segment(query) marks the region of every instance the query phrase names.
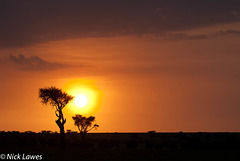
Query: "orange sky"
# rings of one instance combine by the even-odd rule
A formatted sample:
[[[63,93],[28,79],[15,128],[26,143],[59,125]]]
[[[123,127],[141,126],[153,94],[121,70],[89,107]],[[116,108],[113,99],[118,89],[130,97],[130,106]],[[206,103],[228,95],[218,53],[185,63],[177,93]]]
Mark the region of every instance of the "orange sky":
[[[238,123],[240,111],[239,105],[240,87],[239,80],[240,70],[240,45],[239,36],[240,26],[239,21],[233,22],[223,22],[208,26],[207,21],[201,24],[193,24],[182,29],[173,29],[169,32],[155,33],[154,26],[150,33],[141,33],[119,34],[119,27],[112,31],[114,36],[91,36],[71,36],[59,36],[56,28],[56,38],[49,37],[48,31],[35,31],[41,39],[34,40],[17,37],[24,45],[17,44],[12,39],[9,44],[0,48],[0,72],[1,76],[0,87],[1,110],[0,115],[0,130],[10,131],[14,130],[23,131],[59,130],[55,123],[56,117],[52,108],[41,104],[38,98],[38,89],[43,87],[54,86],[61,88],[67,83],[72,80],[80,79],[93,81],[96,87],[102,91],[102,100],[98,112],[94,114],[100,127],[96,132],[146,132],[150,130],[155,130],[159,132],[200,131],[240,131]],[[66,113],[67,121],[65,129],[78,130],[74,126],[70,114]],[[134,26],[128,26],[130,32]],[[101,29],[102,25],[98,24]]]
[[[1,126],[2,130],[18,130],[23,131],[27,130],[40,131],[44,129],[51,130],[58,130],[55,121],[54,109],[41,105],[40,101],[37,97],[38,88],[54,85],[62,89],[64,84],[73,79],[83,79],[94,80],[99,89],[103,90],[103,100],[99,111],[95,114],[97,122],[100,124],[99,132],[130,131],[140,132],[149,130],[166,131],[236,131],[240,128],[235,123],[238,119],[237,109],[238,101],[239,86],[234,74],[236,72],[234,67],[238,65],[236,58],[227,59],[217,56],[212,56],[211,60],[206,60],[207,54],[200,49],[204,47],[207,51],[208,44],[204,42],[199,46],[199,41],[191,42],[155,42],[151,42],[137,38],[124,38],[102,39],[77,39],[54,42],[21,48],[10,49],[3,52],[8,53],[22,53],[27,57],[32,55],[32,50],[36,50],[35,55],[42,55],[41,58],[50,62],[54,62],[63,63],[69,65],[68,67],[51,71],[35,71],[18,69],[22,67],[14,65],[2,68],[1,72],[4,76],[1,81],[1,95],[2,101],[1,120]],[[66,129],[76,130],[69,115]],[[197,51],[195,52],[204,53],[196,58],[189,56],[190,52]],[[219,39],[214,42],[220,44],[223,40]],[[174,56],[184,52],[184,56]],[[186,43],[191,45],[188,47]]]

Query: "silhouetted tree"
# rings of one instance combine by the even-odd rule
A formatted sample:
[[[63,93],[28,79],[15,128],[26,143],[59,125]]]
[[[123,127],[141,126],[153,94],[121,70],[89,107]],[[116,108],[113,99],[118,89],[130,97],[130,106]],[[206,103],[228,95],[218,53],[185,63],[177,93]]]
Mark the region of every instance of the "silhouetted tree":
[[[48,87],[46,88],[40,88],[39,91],[39,97],[40,97],[42,101],[41,102],[46,105],[51,105],[54,109],[55,107],[55,113],[58,118],[56,121],[56,123],[60,129],[62,146],[64,149],[66,145],[65,138],[64,124],[66,123],[66,119],[64,118],[62,110],[74,97],[64,92],[60,89],[55,87]]]
[[[74,115],[76,116],[72,117],[74,121],[74,125],[76,125],[77,126],[82,138],[83,141],[85,138],[86,133],[93,129],[93,128],[97,129],[98,126],[99,128],[99,125],[98,124],[94,124],[92,127],[92,125],[95,120],[95,117],[91,116],[89,117],[85,117],[81,115]]]

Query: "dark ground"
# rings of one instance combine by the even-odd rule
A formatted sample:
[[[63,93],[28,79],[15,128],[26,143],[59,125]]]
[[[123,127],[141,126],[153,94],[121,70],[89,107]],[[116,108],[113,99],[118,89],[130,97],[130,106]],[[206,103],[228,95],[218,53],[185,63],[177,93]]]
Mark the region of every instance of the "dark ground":
[[[240,160],[240,133],[153,133],[93,133],[87,134],[86,140],[82,141],[79,134],[70,132],[66,134],[67,145],[67,149],[61,149],[60,144],[60,135],[56,133],[42,132],[44,133],[33,133],[29,132],[25,133],[13,132],[0,132],[0,155],[5,154],[36,155],[42,155],[43,159],[41,160],[58,161],[104,161],[141,161],[139,160],[148,161],[203,161],[207,160],[216,161],[236,161]]]

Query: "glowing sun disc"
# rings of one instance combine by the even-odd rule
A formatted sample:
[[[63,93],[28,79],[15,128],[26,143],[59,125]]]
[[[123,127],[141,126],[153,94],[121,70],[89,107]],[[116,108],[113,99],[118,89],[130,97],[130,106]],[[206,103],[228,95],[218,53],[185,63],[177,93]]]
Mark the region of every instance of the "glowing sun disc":
[[[87,105],[88,101],[86,97],[87,96],[81,95],[79,95],[75,97],[75,102],[76,106],[81,107],[83,107]]]

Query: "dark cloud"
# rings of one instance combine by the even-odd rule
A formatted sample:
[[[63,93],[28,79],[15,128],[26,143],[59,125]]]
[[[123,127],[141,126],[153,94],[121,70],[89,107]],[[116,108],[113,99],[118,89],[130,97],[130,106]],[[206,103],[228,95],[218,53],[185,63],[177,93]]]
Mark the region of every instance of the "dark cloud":
[[[176,40],[174,41],[183,40],[195,40],[204,39],[208,39],[212,37],[212,35],[204,34],[192,34],[176,33],[168,33],[170,34],[165,34],[162,36],[164,40]]]
[[[15,64],[13,65],[17,65],[20,68],[24,70],[34,71],[38,71],[55,70],[61,68],[66,67],[66,65],[55,63],[48,62],[44,60],[37,56],[35,56],[25,57],[25,56],[20,54],[20,55],[17,56],[9,55],[9,60]]]
[[[175,41],[182,40],[193,40],[206,39],[210,39],[218,37],[226,36],[230,35],[235,36],[240,36],[240,31],[238,30],[228,29],[230,30],[224,30],[212,33],[202,34],[194,34],[178,33],[171,33],[163,34],[162,37],[163,40],[177,40]]]
[[[112,37],[116,36],[154,34],[158,35],[166,32],[179,31],[215,25],[222,24],[232,23],[240,21],[240,1],[236,0],[180,0],[172,0],[168,1],[164,0],[95,0],[88,1],[84,0],[51,0],[47,1],[27,0],[16,1],[8,0],[1,0],[0,3],[0,47],[9,47],[29,45],[30,44],[71,38],[88,37]]]
[[[235,30],[231,29],[230,30],[222,31],[220,31],[217,35],[221,36],[224,35],[235,35],[240,36],[240,31],[239,30]]]

